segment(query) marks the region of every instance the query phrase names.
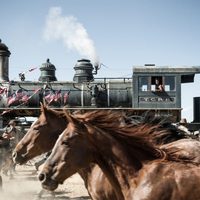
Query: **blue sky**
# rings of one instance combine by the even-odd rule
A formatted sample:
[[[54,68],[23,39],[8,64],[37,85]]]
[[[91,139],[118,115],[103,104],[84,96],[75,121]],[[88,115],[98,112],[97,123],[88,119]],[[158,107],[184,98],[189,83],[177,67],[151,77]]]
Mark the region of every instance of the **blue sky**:
[[[9,74],[10,80],[18,79],[18,73],[25,71],[33,67],[38,67],[48,59],[57,67],[56,75],[58,80],[72,80],[74,72],[73,68],[77,60],[81,58],[86,57],[89,51],[91,56],[97,56],[100,62],[107,66],[100,69],[98,77],[120,77],[122,76],[131,77],[133,65],[143,65],[146,63],[154,63],[159,66],[163,65],[178,66],[182,65],[187,66],[194,66],[200,65],[200,28],[199,24],[200,18],[200,1],[196,0],[107,0],[36,0],[32,1],[22,0],[0,0],[0,37],[4,43],[8,46],[11,52]],[[183,116],[191,122],[193,118],[192,109],[194,96],[200,96],[199,86],[200,82],[200,74],[195,77],[195,83],[185,84],[182,85],[182,98]],[[40,74],[39,69],[26,74],[27,79],[32,80],[37,80]],[[68,31],[66,27],[73,29],[80,28],[76,36],[73,31]],[[84,42],[77,43],[76,37],[80,36],[84,38]],[[59,26],[52,28],[58,22]],[[89,47],[84,50],[84,44]],[[93,50],[91,52],[89,50],[90,46]]]

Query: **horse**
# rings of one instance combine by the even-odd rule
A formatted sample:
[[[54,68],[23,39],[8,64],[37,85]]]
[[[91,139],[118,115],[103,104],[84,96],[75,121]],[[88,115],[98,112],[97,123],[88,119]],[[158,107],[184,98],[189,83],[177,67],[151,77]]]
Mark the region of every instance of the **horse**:
[[[169,147],[164,150],[155,145],[152,141],[152,138],[165,134],[167,130],[162,130],[159,125],[154,125],[147,123],[140,123],[135,126],[121,126],[118,122],[119,115],[113,112],[99,111],[95,111],[86,114],[82,117],[73,116],[66,113],[68,120],[67,128],[63,132],[57,141],[39,176],[43,189],[53,190],[66,179],[90,163],[94,163],[98,164],[111,183],[117,195],[117,198],[123,200],[135,199],[140,200],[146,199],[151,200],[157,199],[168,200],[187,200],[200,199],[200,190],[199,186],[200,182],[200,168],[197,164],[192,162],[193,157],[184,159],[176,155],[177,151]]]
[[[5,142],[7,145],[6,156],[4,156],[4,161],[2,165],[2,170],[3,174],[8,175],[8,171],[11,179],[12,177],[13,179],[13,173],[15,170],[16,165],[13,161],[12,156],[12,152],[16,145],[19,141],[20,140],[20,136],[21,132],[17,129],[15,128],[16,122],[13,120],[11,120],[7,126],[5,131],[2,135],[2,137],[1,137],[4,144],[3,146],[5,147]]]
[[[64,111],[58,111],[51,109],[46,106],[41,104],[41,113],[38,119],[33,123],[28,131],[15,148],[13,152],[13,159],[15,163],[22,164],[39,155],[50,151],[53,147],[57,139],[62,132],[66,127],[68,123]],[[85,186],[91,198],[95,200],[103,200],[101,199],[110,200],[117,200],[116,196],[109,182],[105,176],[102,171],[98,166],[93,164],[90,164],[84,168],[79,170],[78,172],[81,177],[84,181]]]
[[[21,165],[32,159],[37,156],[49,151],[52,149],[59,135],[66,127],[67,123],[65,115],[62,112],[50,109],[44,105],[41,105],[41,113],[37,120],[33,123],[27,132],[24,136],[18,143],[14,149],[13,152],[13,161]]]
[[[1,136],[0,137],[0,191],[2,188],[3,183],[2,179],[1,172],[5,165],[10,166],[10,161],[12,161],[12,159],[10,159],[11,155],[10,147],[10,143],[8,139],[6,139]]]
[[[33,158],[38,155],[48,151],[53,147],[53,145],[61,132],[61,130],[65,128],[67,124],[65,117],[62,112],[55,111],[46,107],[46,106],[41,105],[41,114],[38,120],[33,124],[28,132],[24,138],[20,142],[15,149],[13,153],[13,159],[18,163],[22,164]],[[101,199],[106,199],[106,196],[110,196],[110,199],[114,199],[113,195],[110,195],[114,192],[106,185],[103,187],[100,180],[105,183],[104,177],[101,172],[101,170],[97,171],[95,168],[99,168],[97,166],[91,171],[90,167],[85,170],[89,173],[81,173],[82,177],[85,181],[86,188],[88,188],[88,191],[94,199],[99,197]],[[169,133],[166,138],[162,137],[160,140],[165,143],[168,142],[183,138],[183,137],[173,132],[170,136]],[[102,177],[99,179],[99,184],[95,181],[87,181],[87,179],[94,180],[95,178],[91,179],[88,174],[93,173],[94,174],[98,174],[98,177]],[[134,124],[136,120],[132,118],[125,116],[126,124],[129,123]],[[96,185],[97,187],[92,186]],[[95,175],[92,176],[95,177]]]

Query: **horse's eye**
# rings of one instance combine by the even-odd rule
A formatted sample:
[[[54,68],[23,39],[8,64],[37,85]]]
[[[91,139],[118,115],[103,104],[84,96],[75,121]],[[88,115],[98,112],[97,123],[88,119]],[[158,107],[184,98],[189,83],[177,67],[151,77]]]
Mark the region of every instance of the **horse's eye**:
[[[34,129],[35,130],[39,130],[39,126],[35,126]]]
[[[62,141],[62,145],[67,145],[70,144],[66,141]]]

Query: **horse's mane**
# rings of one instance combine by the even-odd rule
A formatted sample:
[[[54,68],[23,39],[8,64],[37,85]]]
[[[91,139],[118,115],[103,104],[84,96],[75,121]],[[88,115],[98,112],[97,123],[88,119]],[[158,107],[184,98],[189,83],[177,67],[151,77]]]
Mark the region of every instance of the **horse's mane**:
[[[141,133],[144,132],[147,137],[148,135],[148,139],[153,141],[152,142],[157,145],[160,145],[181,139],[186,138],[186,135],[182,132],[174,125],[171,122],[169,118],[165,117],[157,117],[150,115],[152,114],[146,113],[141,116],[137,116],[128,114],[122,111],[110,110],[97,110],[93,111],[87,112],[83,114],[78,114],[74,116],[81,121],[83,121],[92,124],[93,126],[98,125],[99,128],[114,131],[121,131],[121,134],[130,135],[135,132],[135,128],[139,129]]]
[[[179,159],[179,157],[174,154],[178,151],[175,149],[168,149],[162,150],[158,147],[163,143],[166,143],[167,140],[177,140],[173,139],[175,134],[178,139],[184,138],[184,135],[180,135],[178,129],[170,123],[168,119],[160,117],[154,117],[147,115],[137,119],[132,121],[130,121],[130,116],[127,116],[124,112],[120,111],[106,110],[96,110],[80,114],[74,115],[73,118],[90,126],[90,128],[104,132],[111,135],[121,143],[127,150],[130,156],[135,156],[136,149],[144,151],[151,157],[156,158],[161,158],[164,160],[169,159],[167,160],[183,161],[183,159]]]
[[[55,116],[59,118],[66,118],[65,112],[62,111],[64,110],[57,110],[49,108],[47,105],[41,105],[41,113],[39,117],[42,118],[43,116],[47,116],[47,114],[50,118],[51,116],[55,117]]]

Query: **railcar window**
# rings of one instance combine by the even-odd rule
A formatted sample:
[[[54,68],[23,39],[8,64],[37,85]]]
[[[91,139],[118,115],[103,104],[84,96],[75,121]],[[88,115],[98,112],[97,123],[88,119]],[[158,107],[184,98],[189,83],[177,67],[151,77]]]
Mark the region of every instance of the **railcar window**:
[[[175,77],[173,76],[166,76],[165,79],[165,91],[175,91]]]
[[[139,90],[142,91],[148,91],[148,77],[139,77]]]

